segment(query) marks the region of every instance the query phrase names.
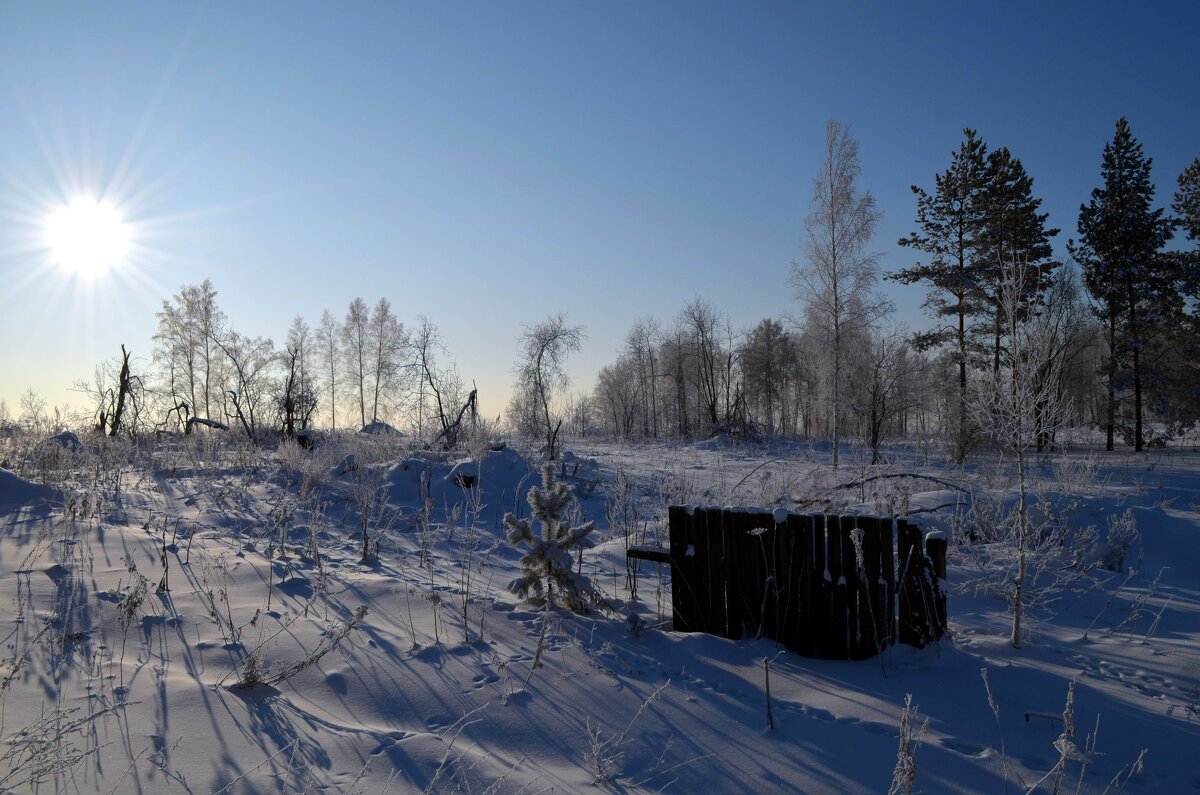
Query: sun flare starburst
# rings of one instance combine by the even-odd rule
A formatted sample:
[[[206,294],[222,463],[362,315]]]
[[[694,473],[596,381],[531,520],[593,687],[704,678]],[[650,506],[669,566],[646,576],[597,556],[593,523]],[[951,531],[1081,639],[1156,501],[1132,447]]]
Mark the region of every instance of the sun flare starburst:
[[[117,269],[124,265],[129,251],[130,231],[114,204],[91,197],[76,197],[67,205],[51,212],[46,218],[44,239],[52,262],[67,272],[86,278],[97,278],[110,269]]]

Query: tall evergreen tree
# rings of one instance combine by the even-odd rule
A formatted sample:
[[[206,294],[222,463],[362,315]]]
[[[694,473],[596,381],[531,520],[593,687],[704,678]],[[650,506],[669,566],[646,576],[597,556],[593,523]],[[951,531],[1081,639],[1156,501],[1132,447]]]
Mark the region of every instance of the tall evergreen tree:
[[[1092,190],[1090,202],[1081,205],[1079,223],[1080,242],[1069,247],[1082,266],[1085,286],[1098,304],[1097,315],[1105,322],[1108,352],[1107,373],[1107,450],[1113,450],[1119,361],[1127,356],[1134,397],[1134,449],[1140,452],[1144,446],[1143,412],[1145,377],[1143,352],[1154,326],[1165,318],[1167,307],[1176,294],[1170,288],[1169,270],[1159,250],[1171,238],[1173,222],[1153,206],[1155,188],[1150,175],[1152,160],[1144,156],[1142,145],[1133,136],[1124,116],[1117,121],[1114,137],[1104,148],[1101,168],[1102,186]]]
[[[1187,233],[1187,237],[1200,245],[1200,156],[1197,156],[1192,162],[1180,175],[1178,179],[1178,188],[1174,198],[1173,209],[1180,217],[1180,223]]]
[[[1009,325],[1002,298],[1003,273],[1019,260],[1027,275],[1024,290],[1016,304],[1023,313],[1036,303],[1051,283],[1050,274],[1059,263],[1052,259],[1053,251],[1050,241],[1060,230],[1046,228],[1047,213],[1038,212],[1042,200],[1033,196],[1033,182],[1020,161],[1004,146],[987,155],[988,182],[985,192],[985,218],[981,235],[982,251],[976,285],[979,292],[979,303],[987,305],[991,318],[988,334],[992,340],[992,371],[999,372],[1004,331]]]
[[[1172,208],[1179,215],[1178,224],[1194,244],[1191,250],[1178,251],[1169,255],[1174,266],[1180,295],[1186,297],[1189,311],[1184,314],[1180,328],[1183,333],[1182,343],[1172,346],[1182,365],[1173,371],[1178,387],[1177,393],[1189,404],[1186,408],[1192,417],[1200,414],[1200,155],[1180,174]]]
[[[890,275],[891,279],[907,284],[923,282],[931,288],[924,306],[936,318],[948,324],[920,337],[917,342],[921,348],[948,345],[958,370],[958,399],[955,435],[955,456],[958,463],[965,459],[969,436],[966,411],[970,321],[986,312],[987,306],[981,303],[977,286],[981,264],[987,255],[986,226],[988,218],[988,189],[990,181],[986,145],[973,129],[964,129],[964,143],[952,154],[950,168],[935,177],[935,189],[932,195],[914,184],[912,191],[917,197],[917,230],[899,241],[900,245],[913,248],[929,256],[926,261]]]

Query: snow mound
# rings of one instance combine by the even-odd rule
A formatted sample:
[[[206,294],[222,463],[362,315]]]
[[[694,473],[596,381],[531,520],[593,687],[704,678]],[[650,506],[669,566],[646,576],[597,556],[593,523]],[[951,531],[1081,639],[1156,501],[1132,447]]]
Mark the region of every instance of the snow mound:
[[[488,453],[484,458],[480,467],[480,484],[487,494],[498,496],[507,495],[511,501],[512,495],[519,491],[523,494],[533,484],[539,482],[538,468],[510,446],[501,450]]]
[[[67,451],[72,452],[77,452],[83,447],[82,443],[77,435],[70,431],[64,431],[50,437],[45,440],[45,444],[58,446]]]
[[[391,465],[386,473],[386,486],[390,503],[419,509],[428,498],[437,512],[451,512],[457,506],[464,506],[468,499],[489,505],[511,506],[518,492],[523,494],[537,479],[536,469],[514,449],[508,448],[500,451],[487,453],[482,462],[450,458],[441,453],[420,452]]]
[[[374,421],[364,426],[361,431],[362,434],[375,435],[391,435],[402,436],[403,434],[391,425],[382,421]]]
[[[35,483],[24,479],[9,470],[0,468],[0,504],[7,505],[14,505],[25,504],[52,499],[58,495],[57,490],[49,486]]]
[[[699,450],[732,450],[737,448],[741,445],[728,433],[720,433],[705,440],[697,442],[692,446]]]

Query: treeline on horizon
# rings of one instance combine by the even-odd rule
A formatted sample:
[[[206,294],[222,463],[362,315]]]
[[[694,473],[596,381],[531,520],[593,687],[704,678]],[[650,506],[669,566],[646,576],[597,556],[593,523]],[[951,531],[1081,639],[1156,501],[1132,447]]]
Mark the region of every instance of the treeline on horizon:
[[[1169,212],[1157,207],[1149,159],[1122,117],[1102,154],[1098,185],[1082,203],[1067,262],[1055,260],[1051,242],[1061,231],[1049,227],[1031,176],[1007,147],[992,148],[972,129],[931,184],[912,187],[917,206],[912,232],[898,242],[915,253],[916,265],[885,273],[870,246],[880,216],[870,193],[861,189],[857,143],[838,121],[828,122],[824,166],[815,179],[804,250],[789,272],[798,312],[739,329],[719,307],[701,297],[688,301],[669,323],[646,317],[635,320],[613,362],[601,368],[591,391],[571,393],[563,362],[578,348],[584,332],[559,313],[529,324],[515,346],[513,395],[504,417],[509,430],[542,439],[552,457],[561,434],[635,440],[700,438],[722,433],[749,441],[780,437],[833,439],[834,457],[843,438],[863,440],[875,453],[886,439],[940,441],[960,463],[985,437],[971,410],[981,386],[1026,368],[1062,414],[1037,440],[1038,449],[1055,444],[1053,430],[1065,423],[1104,430],[1107,450],[1124,443],[1136,450],[1165,443],[1200,420],[1200,155],[1178,177]],[[129,351],[99,366],[92,381],[76,383],[88,404],[84,414],[50,419],[38,394],[26,392],[16,421],[34,427],[88,425],[110,436],[181,430],[192,417],[232,426],[254,441],[316,427],[359,428],[380,420],[410,431],[427,445],[445,441],[473,396],[428,316],[405,326],[384,297],[371,306],[357,297],[340,320],[327,309],[314,327],[297,315],[281,344],[237,332],[219,306],[215,287],[207,279],[162,302],[152,356],[132,359]],[[931,328],[913,333],[894,324],[880,280],[922,285]],[[1038,355],[1012,342],[1036,321]],[[1180,250],[1166,250],[1178,230],[1190,241]],[[0,403],[0,425],[15,422]]]

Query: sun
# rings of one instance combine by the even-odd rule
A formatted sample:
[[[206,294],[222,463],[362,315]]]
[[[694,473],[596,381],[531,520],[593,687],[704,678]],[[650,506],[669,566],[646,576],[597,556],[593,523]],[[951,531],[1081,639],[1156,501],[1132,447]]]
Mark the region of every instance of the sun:
[[[111,203],[87,196],[81,196],[49,214],[45,222],[45,243],[50,252],[51,261],[68,273],[89,279],[99,277],[111,269],[116,269],[125,264],[129,246],[129,230],[118,211]]]

